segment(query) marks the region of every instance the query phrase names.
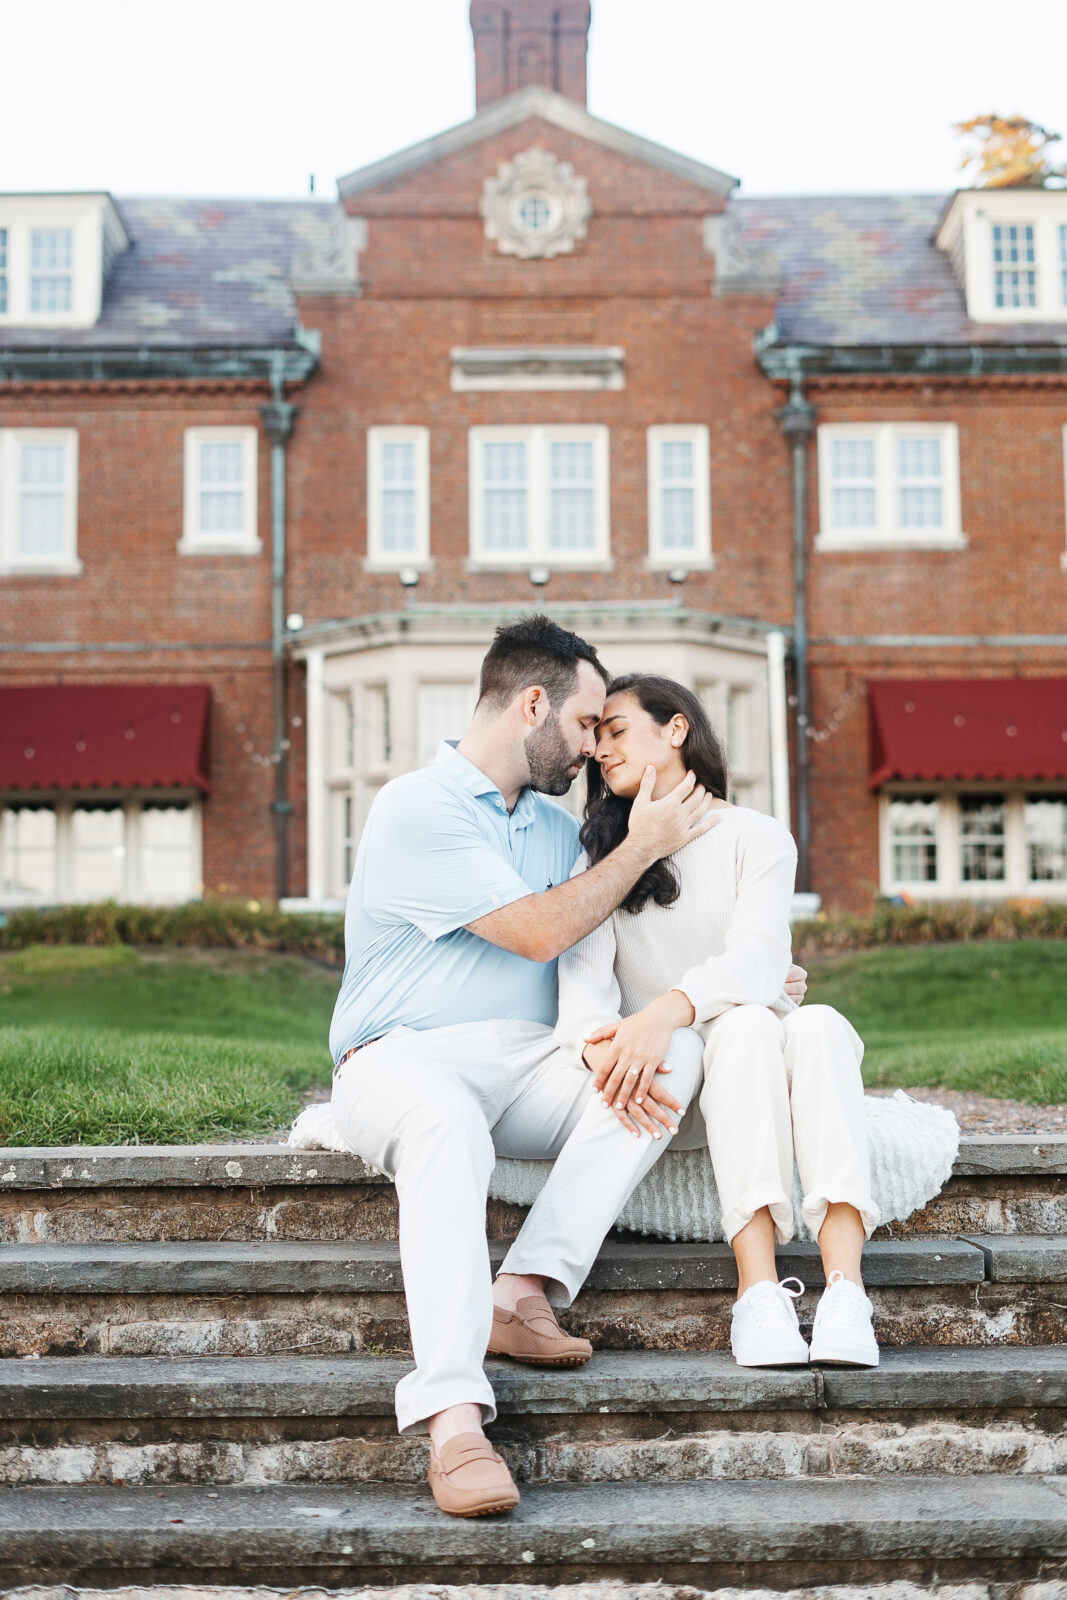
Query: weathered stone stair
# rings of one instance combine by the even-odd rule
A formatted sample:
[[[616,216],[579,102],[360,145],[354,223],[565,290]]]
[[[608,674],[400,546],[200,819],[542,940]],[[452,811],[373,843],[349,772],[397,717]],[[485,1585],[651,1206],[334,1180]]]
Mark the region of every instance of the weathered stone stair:
[[[0,1582],[311,1584],[640,1581],[749,1587],[896,1580],[1015,1584],[1067,1574],[1067,1138],[965,1140],[954,1178],[926,1212],[869,1245],[865,1266],[884,1350],[879,1370],[741,1371],[725,1350],[734,1274],[726,1247],[612,1237],[568,1319],[599,1345],[588,1369],[556,1373],[492,1364],[501,1411],[493,1435],[525,1489],[516,1517],[463,1525],[437,1514],[424,1486],[425,1442],[395,1437],[391,1389],[408,1364],[392,1190],[350,1158],[269,1148],[0,1151],[0,1484]],[[817,1292],[822,1278],[812,1246],[789,1246],[779,1256]],[[499,1256],[523,1213],[495,1203],[489,1210],[491,1249]]]

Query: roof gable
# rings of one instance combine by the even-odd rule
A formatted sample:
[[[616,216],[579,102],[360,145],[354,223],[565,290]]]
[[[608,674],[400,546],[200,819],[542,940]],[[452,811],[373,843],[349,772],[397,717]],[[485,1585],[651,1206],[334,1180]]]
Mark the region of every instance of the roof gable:
[[[490,105],[470,120],[338,179],[340,198],[347,200],[408,175],[536,117],[616,153],[667,172],[723,199],[737,186],[739,180],[705,164],[590,115],[579,103],[540,87],[528,87]]]

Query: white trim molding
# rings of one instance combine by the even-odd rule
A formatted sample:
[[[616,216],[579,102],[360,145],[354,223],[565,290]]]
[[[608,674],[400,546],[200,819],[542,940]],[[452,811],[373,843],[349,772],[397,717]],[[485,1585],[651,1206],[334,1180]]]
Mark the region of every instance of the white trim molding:
[[[391,572],[410,567],[425,571],[430,566],[430,431],[423,426],[376,426],[367,429],[367,525],[366,570]]]
[[[820,525],[814,542],[817,551],[924,550],[962,550],[969,544],[961,526],[958,427],[952,423],[874,423],[822,424],[818,429],[818,458]]]
[[[104,289],[112,261],[131,244],[126,229],[110,195],[102,193],[60,194],[0,194],[0,227],[6,234],[5,266],[6,292],[4,307],[0,312],[0,326],[67,328],[94,326],[100,316]]]
[[[77,554],[78,433],[75,429],[61,428],[0,430],[0,573],[11,575],[77,576],[83,569]],[[33,548],[30,542],[35,536],[54,546],[50,549]]]
[[[453,391],[622,391],[625,387],[624,350],[621,346],[598,347],[588,346],[516,347],[457,347],[451,350],[451,387]]]
[[[183,534],[177,548],[185,555],[259,554],[263,547],[258,535],[258,433],[255,427],[189,427],[184,433],[184,473]],[[223,474],[204,479],[204,449],[240,446],[237,470],[221,472],[234,458],[220,458],[214,470]],[[209,496],[214,502],[211,516],[205,520],[205,500]],[[215,519],[232,526],[210,526]]]
[[[609,429],[602,424],[512,427],[474,427],[469,430],[470,564],[483,568],[521,570],[540,565],[550,569],[597,570],[610,562],[610,466]],[[589,497],[588,542],[569,545],[561,535],[569,497],[571,517],[578,518],[585,498]],[[499,516],[512,522],[506,544],[499,526],[495,538],[486,513],[492,496]],[[561,476],[553,477],[556,446],[586,446],[588,451],[561,457]]]
[[[709,430],[705,424],[654,425],[647,430],[649,566],[658,569],[708,570],[713,564],[710,480],[710,453]],[[680,519],[691,527],[692,537],[688,543],[668,542],[668,524]],[[668,496],[677,497],[671,512]]]

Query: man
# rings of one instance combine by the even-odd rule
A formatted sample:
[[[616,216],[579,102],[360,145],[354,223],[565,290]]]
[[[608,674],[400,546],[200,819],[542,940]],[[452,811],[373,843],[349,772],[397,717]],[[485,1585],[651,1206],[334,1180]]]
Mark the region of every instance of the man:
[[[561,1331],[548,1298],[569,1305],[627,1197],[668,1141],[629,1134],[598,1099],[592,1075],[563,1062],[554,1048],[557,957],[611,914],[647,867],[707,830],[715,820],[691,774],[670,795],[653,802],[651,777],[633,804],[627,838],[610,856],[572,881],[579,832],[572,816],[542,796],[565,794],[594,750],[608,677],[593,648],[546,617],[530,617],[499,631],[484,660],[475,717],[458,746],[442,745],[434,765],[390,782],[375,800],[360,842],[346,916],[346,964],[329,1039],[336,1064],[332,1105],[339,1130],[356,1153],[394,1178],[399,1200],[399,1243],[416,1368],[396,1388],[400,1432],[431,1435],[429,1480],[439,1507],[457,1515],[477,1515],[514,1508],[519,1493],[482,1429],[495,1415],[493,1392],[482,1368],[486,1349],[541,1364],[581,1365],[592,1346]],[[496,1155],[555,1158],[563,1151],[493,1287],[485,1233],[485,1195]],[[669,1135],[695,1086],[676,1073],[655,1114]]]

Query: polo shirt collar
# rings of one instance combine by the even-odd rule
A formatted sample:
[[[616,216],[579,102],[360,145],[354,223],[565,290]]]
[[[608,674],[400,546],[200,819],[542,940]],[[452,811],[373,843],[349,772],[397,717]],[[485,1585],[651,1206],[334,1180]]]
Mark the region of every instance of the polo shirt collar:
[[[503,796],[497,785],[484,773],[458,751],[458,741],[442,740],[434,760],[451,778],[475,798],[486,798],[507,816],[507,811]],[[531,791],[527,786],[521,792],[510,820],[516,826],[525,827],[533,820],[535,808]]]

